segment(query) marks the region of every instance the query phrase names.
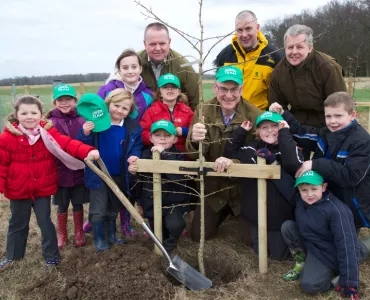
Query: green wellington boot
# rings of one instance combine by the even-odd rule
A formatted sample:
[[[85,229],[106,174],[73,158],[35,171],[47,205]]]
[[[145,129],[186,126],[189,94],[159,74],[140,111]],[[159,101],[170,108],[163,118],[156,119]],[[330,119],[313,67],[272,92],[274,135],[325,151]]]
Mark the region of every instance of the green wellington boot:
[[[299,279],[300,277],[300,275],[304,267],[305,259],[305,252],[300,249],[293,249],[295,250],[290,249],[291,253],[295,262],[295,263],[294,267],[282,276],[283,279],[289,281],[294,281]]]

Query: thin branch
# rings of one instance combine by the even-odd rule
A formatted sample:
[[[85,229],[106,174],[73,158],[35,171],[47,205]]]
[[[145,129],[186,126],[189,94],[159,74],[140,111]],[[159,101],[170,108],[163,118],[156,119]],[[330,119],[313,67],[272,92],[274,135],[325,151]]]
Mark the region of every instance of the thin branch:
[[[227,37],[234,33],[234,31],[226,35],[219,40],[215,43],[213,44],[204,57],[203,61],[205,61],[209,55],[210,53],[216,45],[217,45]]]
[[[151,8],[149,10],[145,5],[141,4],[140,0],[134,0],[135,3],[139,6],[143,8],[147,13],[148,14],[142,13],[142,14],[148,18],[154,19],[155,20],[165,25],[173,30],[186,40],[199,54],[199,50],[196,46],[189,38],[190,38],[194,39],[198,41],[200,39],[186,33],[179,29],[171,25],[164,21],[160,18],[153,12]]]
[[[208,194],[204,196],[205,198],[209,196],[213,195],[222,191],[230,189],[236,186],[230,186],[225,188],[224,188],[220,190],[218,190],[214,192]]]

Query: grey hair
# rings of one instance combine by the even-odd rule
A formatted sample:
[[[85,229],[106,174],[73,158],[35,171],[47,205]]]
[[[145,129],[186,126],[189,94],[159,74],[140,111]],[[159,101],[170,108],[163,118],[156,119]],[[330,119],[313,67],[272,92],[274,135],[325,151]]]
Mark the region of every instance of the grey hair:
[[[247,10],[242,10],[244,11],[239,12],[235,19],[235,21],[238,20],[244,19],[249,16],[252,16],[253,22],[254,20],[257,24],[257,18],[255,14],[251,11]]]
[[[305,41],[309,47],[313,47],[313,30],[309,27],[304,25],[296,24],[292,26],[285,32],[284,37],[284,46],[286,46],[286,40],[288,35],[295,36],[302,34],[304,34],[306,37]]]

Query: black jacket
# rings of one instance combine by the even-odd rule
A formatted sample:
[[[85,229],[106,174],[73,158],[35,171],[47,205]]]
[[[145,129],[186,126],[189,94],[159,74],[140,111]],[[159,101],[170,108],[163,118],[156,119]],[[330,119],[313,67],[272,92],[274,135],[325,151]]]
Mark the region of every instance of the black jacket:
[[[306,250],[310,252],[325,265],[339,275],[339,285],[346,287],[353,287],[357,288],[359,283],[359,271],[358,260],[357,235],[352,212],[346,204],[339,200],[329,192],[324,193],[323,198],[317,202],[311,205],[304,202],[300,196],[299,192],[294,187],[294,180],[283,169],[280,180],[274,180],[273,182],[276,187],[292,205],[296,205],[295,216],[299,232],[304,242]]]
[[[185,194],[191,192],[186,186],[185,175],[179,174],[161,174],[162,184],[162,206],[169,206],[179,204],[184,204],[189,203],[189,195]],[[153,173],[139,173],[137,176],[138,179],[135,188],[138,204],[143,207],[144,215],[147,218],[153,218]],[[161,153],[161,160],[170,160],[185,161],[185,157],[178,149],[173,146],[173,147]],[[152,159],[152,151],[148,148],[143,151],[142,156],[143,159]]]
[[[286,110],[283,115],[284,119],[289,123],[291,132],[295,138],[299,146],[314,152],[312,163],[312,169],[316,171],[325,178],[329,185],[331,192],[339,199],[345,202],[350,208],[354,215],[356,227],[369,227],[370,219],[370,174],[369,170],[370,160],[370,136],[362,126],[355,121],[345,128],[336,132],[330,132],[326,127],[319,129],[310,126],[302,125]]]
[[[247,131],[241,127],[233,131],[231,142],[226,144],[224,155],[232,159],[236,159],[245,164],[256,164],[256,150],[266,148],[276,155],[278,164],[281,164],[280,142],[276,145],[267,144],[259,140],[254,140],[245,145],[244,142]],[[273,231],[280,231],[281,226],[284,221],[294,219],[294,209],[292,206],[275,187],[272,182],[276,180],[266,180],[267,184],[267,229]],[[257,179],[249,178],[242,178],[242,187],[241,217],[256,225],[258,224],[258,200]],[[297,166],[300,166],[303,161],[303,157],[301,153],[297,152],[300,156],[300,160],[296,161]],[[296,150],[296,144],[294,142],[290,144],[291,152]]]

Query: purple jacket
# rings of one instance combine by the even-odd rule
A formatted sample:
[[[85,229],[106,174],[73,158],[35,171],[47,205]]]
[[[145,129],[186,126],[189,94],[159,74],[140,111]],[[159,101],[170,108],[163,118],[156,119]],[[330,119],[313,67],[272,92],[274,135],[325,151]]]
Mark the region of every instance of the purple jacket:
[[[64,114],[58,109],[53,109],[48,113],[47,118],[53,121],[54,126],[61,134],[66,135],[74,139],[75,139],[83,125],[85,121],[82,117],[78,116],[75,108],[70,114]],[[84,184],[84,170],[78,170],[74,171],[67,168],[60,160],[56,159],[57,170],[58,174],[58,187],[70,187],[81,184]]]
[[[136,109],[130,114],[130,118],[134,119],[138,122],[141,120],[142,116],[152,103],[153,101],[152,92],[146,85],[142,80],[139,85],[135,91],[134,94]],[[113,80],[106,84],[100,87],[97,94],[104,100],[109,93],[114,90],[118,88],[125,88],[124,82],[117,80]]]

